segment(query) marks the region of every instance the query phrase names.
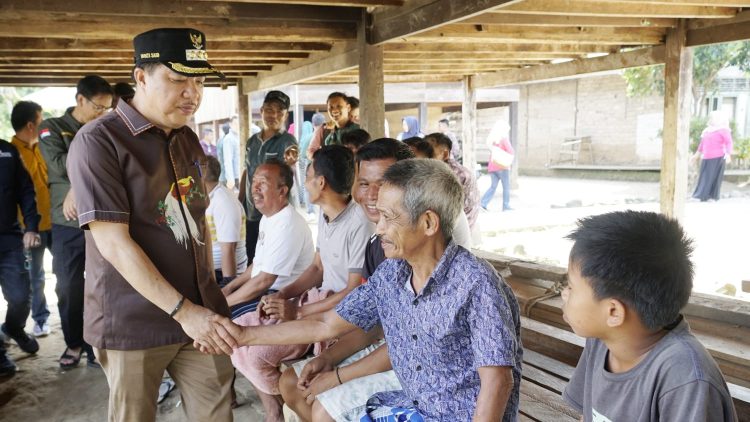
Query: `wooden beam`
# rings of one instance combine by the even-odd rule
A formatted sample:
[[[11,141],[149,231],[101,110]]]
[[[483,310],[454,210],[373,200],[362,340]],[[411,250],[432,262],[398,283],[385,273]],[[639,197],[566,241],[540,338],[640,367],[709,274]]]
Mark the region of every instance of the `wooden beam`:
[[[31,87],[41,87],[66,86],[75,87],[81,76],[75,77],[68,77],[64,78],[54,77],[46,77],[6,78],[0,75],[0,86]],[[236,78],[228,78],[222,81],[215,79],[211,79],[207,80],[204,86],[213,87],[232,85],[236,84]],[[128,76],[121,76],[119,77],[108,77],[106,78],[109,83],[114,83],[121,82],[132,83],[132,79]]]
[[[57,0],[4,0],[0,5],[0,15],[28,12],[39,14],[51,13],[84,15],[88,14],[137,17],[160,16],[187,18],[223,18],[228,19],[261,17],[265,20],[280,21],[298,20],[303,21],[344,22],[358,22],[361,9],[353,7],[337,7],[333,5],[316,5],[294,4],[290,2],[275,4],[252,4],[233,1],[216,1],[211,3],[199,1],[181,1],[163,2],[148,0],[111,1],[105,2],[98,0],[78,0],[61,2]]]
[[[665,4],[653,3],[640,1],[574,0],[525,0],[525,1],[508,5],[501,10],[505,13],[596,16],[610,17],[663,18],[725,18],[734,16],[736,9],[732,7],[723,7]]]
[[[239,80],[237,84],[237,112],[239,128],[240,152],[240,163],[245,163],[246,143],[250,136],[250,124],[252,115],[249,106],[249,96],[243,93],[242,84],[242,80]],[[252,181],[252,174],[250,178]]]
[[[664,63],[665,57],[665,50],[663,46],[640,49],[600,57],[576,60],[564,63],[529,67],[520,72],[515,70],[476,75],[476,87],[481,88],[561,79],[573,77],[580,75],[634,67],[645,66]]]
[[[39,38],[25,37],[0,37],[0,51],[15,51],[34,52],[63,51],[67,53],[87,51],[109,52],[113,51],[126,52],[131,55],[133,51],[132,37],[135,33],[127,39],[83,39],[74,37],[66,38],[55,38],[43,37]],[[304,52],[329,51],[332,47],[330,43],[320,42],[280,42],[276,41],[264,42],[234,41],[219,41],[208,38],[207,50],[211,59],[211,53],[221,51],[244,52]]]
[[[358,30],[358,64],[359,74],[358,78],[360,105],[360,126],[371,134],[372,139],[377,139],[385,136],[385,114],[384,73],[384,62],[383,58],[384,50],[383,45],[371,45],[367,43],[367,24],[368,14],[364,10]]]
[[[745,0],[596,0],[603,2],[630,3],[677,6],[692,6],[715,7],[732,7],[734,8],[747,7],[749,3]]]
[[[133,63],[54,63],[46,63],[32,62],[28,63],[10,62],[5,62],[0,59],[0,68],[5,69],[19,69],[19,71],[26,69],[50,71],[77,71],[81,72],[93,69],[100,69],[126,71],[130,71],[133,67]],[[213,65],[223,72],[240,71],[267,71],[272,70],[273,64],[238,63],[233,61],[225,63],[212,61]]]
[[[612,17],[569,15],[525,14],[518,14],[504,13],[502,8],[493,12],[484,14],[461,21],[462,24],[486,25],[501,25],[555,27],[574,27],[585,26],[608,27],[676,27],[676,19],[660,18],[620,17]]]
[[[425,52],[448,53],[489,53],[512,52],[534,52],[565,55],[570,54],[605,53],[613,53],[618,51],[620,47],[608,45],[579,43],[581,44],[531,44],[527,43],[511,44],[495,44],[483,42],[461,43],[432,43],[418,42],[418,39],[413,38],[406,42],[394,42],[385,45],[385,52]]]
[[[481,26],[461,24],[454,24],[413,36],[408,40],[422,42],[444,42],[452,40],[459,42],[514,43],[536,43],[541,44],[560,43],[564,44],[585,43],[591,43],[615,45],[635,45],[658,44],[662,43],[664,35],[664,28],[623,28],[601,27],[561,27],[557,28],[514,26],[509,25],[491,26]]]
[[[280,1],[256,0],[234,0],[235,2],[242,3],[281,3],[307,5],[359,7],[380,6],[401,6],[404,4],[404,0],[344,0],[340,1],[336,0],[325,1],[315,0],[284,0]],[[197,0],[200,1],[209,2],[222,1],[224,0]]]
[[[498,0],[468,1],[438,0],[429,3],[418,2],[396,9],[387,10],[373,15],[372,25],[368,32],[368,42],[372,44],[381,44],[399,38],[408,37],[440,26],[472,17],[499,7],[520,2],[516,0]]]
[[[475,148],[476,142],[476,131],[477,95],[474,77],[470,76],[463,77],[463,91],[462,114],[462,129],[463,133],[462,146],[462,153],[463,162],[469,170],[474,171],[473,167],[476,160]]]
[[[691,114],[692,50],[686,47],[687,29],[687,24],[683,19],[676,29],[668,30],[665,57],[665,72],[664,119],[662,137],[662,153],[660,179],[660,209],[662,213],[676,219],[683,219],[687,190],[687,173],[689,148],[689,122]]]
[[[318,61],[308,63],[280,71],[275,71],[272,73],[265,74],[253,79],[247,79],[243,81],[243,88],[246,93],[299,83],[318,77],[352,68],[358,65],[359,56],[357,49],[347,51],[322,58],[317,58]]]
[[[750,39],[750,11],[742,13],[741,19],[732,19],[725,23],[724,20],[716,20],[716,25],[698,27],[687,31],[687,46],[691,47],[710,44],[737,41]]]
[[[21,51],[3,51],[0,60],[22,60],[30,62],[65,62],[88,61],[114,62],[123,61],[133,62],[133,53],[124,51],[111,51],[107,52],[97,51],[70,51],[66,54],[62,54],[58,51],[50,50],[52,51],[37,51],[32,53]],[[213,51],[209,57],[211,63],[230,60],[238,62],[248,62],[252,61],[277,63],[291,59],[303,59],[309,57],[309,53],[303,52],[250,52],[246,53],[236,52],[219,52]]]
[[[327,23],[296,21],[291,20],[282,25],[277,22],[264,21],[260,18],[250,19],[187,18],[165,17],[141,17],[129,20],[98,15],[90,15],[70,17],[50,15],[24,14],[20,17],[3,15],[0,19],[0,37],[76,38],[89,39],[116,39],[131,40],[136,34],[160,27],[193,27],[206,33],[206,39],[214,41],[283,41],[287,42],[302,41],[330,42],[335,41],[351,40],[355,38],[355,25],[340,23],[333,25]],[[19,21],[34,22],[33,25],[18,25]],[[50,32],[49,28],[57,28]],[[210,43],[206,46],[210,49]]]

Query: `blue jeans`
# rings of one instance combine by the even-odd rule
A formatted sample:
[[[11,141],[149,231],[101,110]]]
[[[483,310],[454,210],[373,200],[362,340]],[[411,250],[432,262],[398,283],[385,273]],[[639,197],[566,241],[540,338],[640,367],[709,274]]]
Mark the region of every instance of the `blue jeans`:
[[[24,262],[25,260],[22,247],[0,252],[0,284],[3,296],[7,302],[8,306],[4,324],[8,333],[12,335],[21,335],[24,330],[26,320],[29,316],[31,304],[31,291],[29,275],[29,271],[24,268]]]
[[[45,273],[43,263],[45,248],[51,251],[52,245],[52,240],[51,231],[40,231],[41,245],[31,249],[31,265],[30,272],[32,299],[31,307],[33,320],[41,326],[48,320],[50,313],[48,309],[44,291],[45,285]]]
[[[484,194],[481,199],[481,206],[486,209],[488,205],[493,198],[497,188],[498,182],[502,182],[503,192],[503,210],[510,209],[509,203],[510,197],[510,169],[506,169],[488,173],[490,174],[491,180],[491,186]]]

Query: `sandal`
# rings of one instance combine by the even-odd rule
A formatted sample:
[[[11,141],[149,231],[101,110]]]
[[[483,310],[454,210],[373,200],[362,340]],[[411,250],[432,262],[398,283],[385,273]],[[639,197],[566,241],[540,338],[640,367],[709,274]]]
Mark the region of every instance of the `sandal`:
[[[60,356],[59,361],[60,368],[65,370],[70,369],[77,367],[80,361],[83,354],[83,349],[81,349],[77,356],[73,354],[69,353],[70,349],[66,347],[64,353]],[[73,361],[70,363],[63,363],[62,360],[68,360]]]

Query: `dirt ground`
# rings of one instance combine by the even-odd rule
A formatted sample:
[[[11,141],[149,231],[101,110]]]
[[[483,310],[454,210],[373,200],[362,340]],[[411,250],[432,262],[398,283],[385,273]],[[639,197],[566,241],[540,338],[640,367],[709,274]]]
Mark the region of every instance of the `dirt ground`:
[[[565,266],[570,245],[563,237],[573,229],[576,219],[613,210],[630,209],[658,211],[658,183],[558,179],[521,177],[511,199],[512,212],[499,212],[501,188],[490,206],[490,211],[480,214],[483,243],[480,248],[498,253]],[[46,294],[52,314],[51,321],[52,335],[40,339],[40,352],[33,356],[25,355],[14,343],[8,346],[9,353],[19,366],[19,372],[12,378],[0,381],[0,421],[57,421],[93,422],[106,420],[108,388],[102,370],[89,368],[82,363],[79,368],[64,372],[59,369],[57,360],[64,348],[54,289],[55,279],[51,272],[51,259],[48,253]],[[750,209],[750,188],[726,184],[722,190],[727,197],[712,203],[688,202],[684,222],[688,235],[695,240],[696,291],[712,293],[733,285],[735,297],[750,301],[750,295],[739,292],[740,280],[750,278],[750,270],[747,265],[747,240],[750,236],[748,213]],[[241,406],[233,412],[238,421],[262,421],[262,407],[248,382],[238,373],[237,390]],[[183,408],[179,405],[179,392],[175,391],[159,407],[158,422],[171,422],[184,420]],[[489,186],[489,179],[485,176],[478,181],[481,194]],[[5,315],[6,303],[0,300],[0,315]]]

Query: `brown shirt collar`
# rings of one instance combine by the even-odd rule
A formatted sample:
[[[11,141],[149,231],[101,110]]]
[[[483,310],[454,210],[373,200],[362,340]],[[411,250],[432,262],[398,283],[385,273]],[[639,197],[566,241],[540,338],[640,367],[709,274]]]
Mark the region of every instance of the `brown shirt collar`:
[[[117,104],[115,111],[123,121],[134,137],[145,131],[156,126],[149,121],[139,112],[133,107],[129,103],[133,98],[122,98]]]

